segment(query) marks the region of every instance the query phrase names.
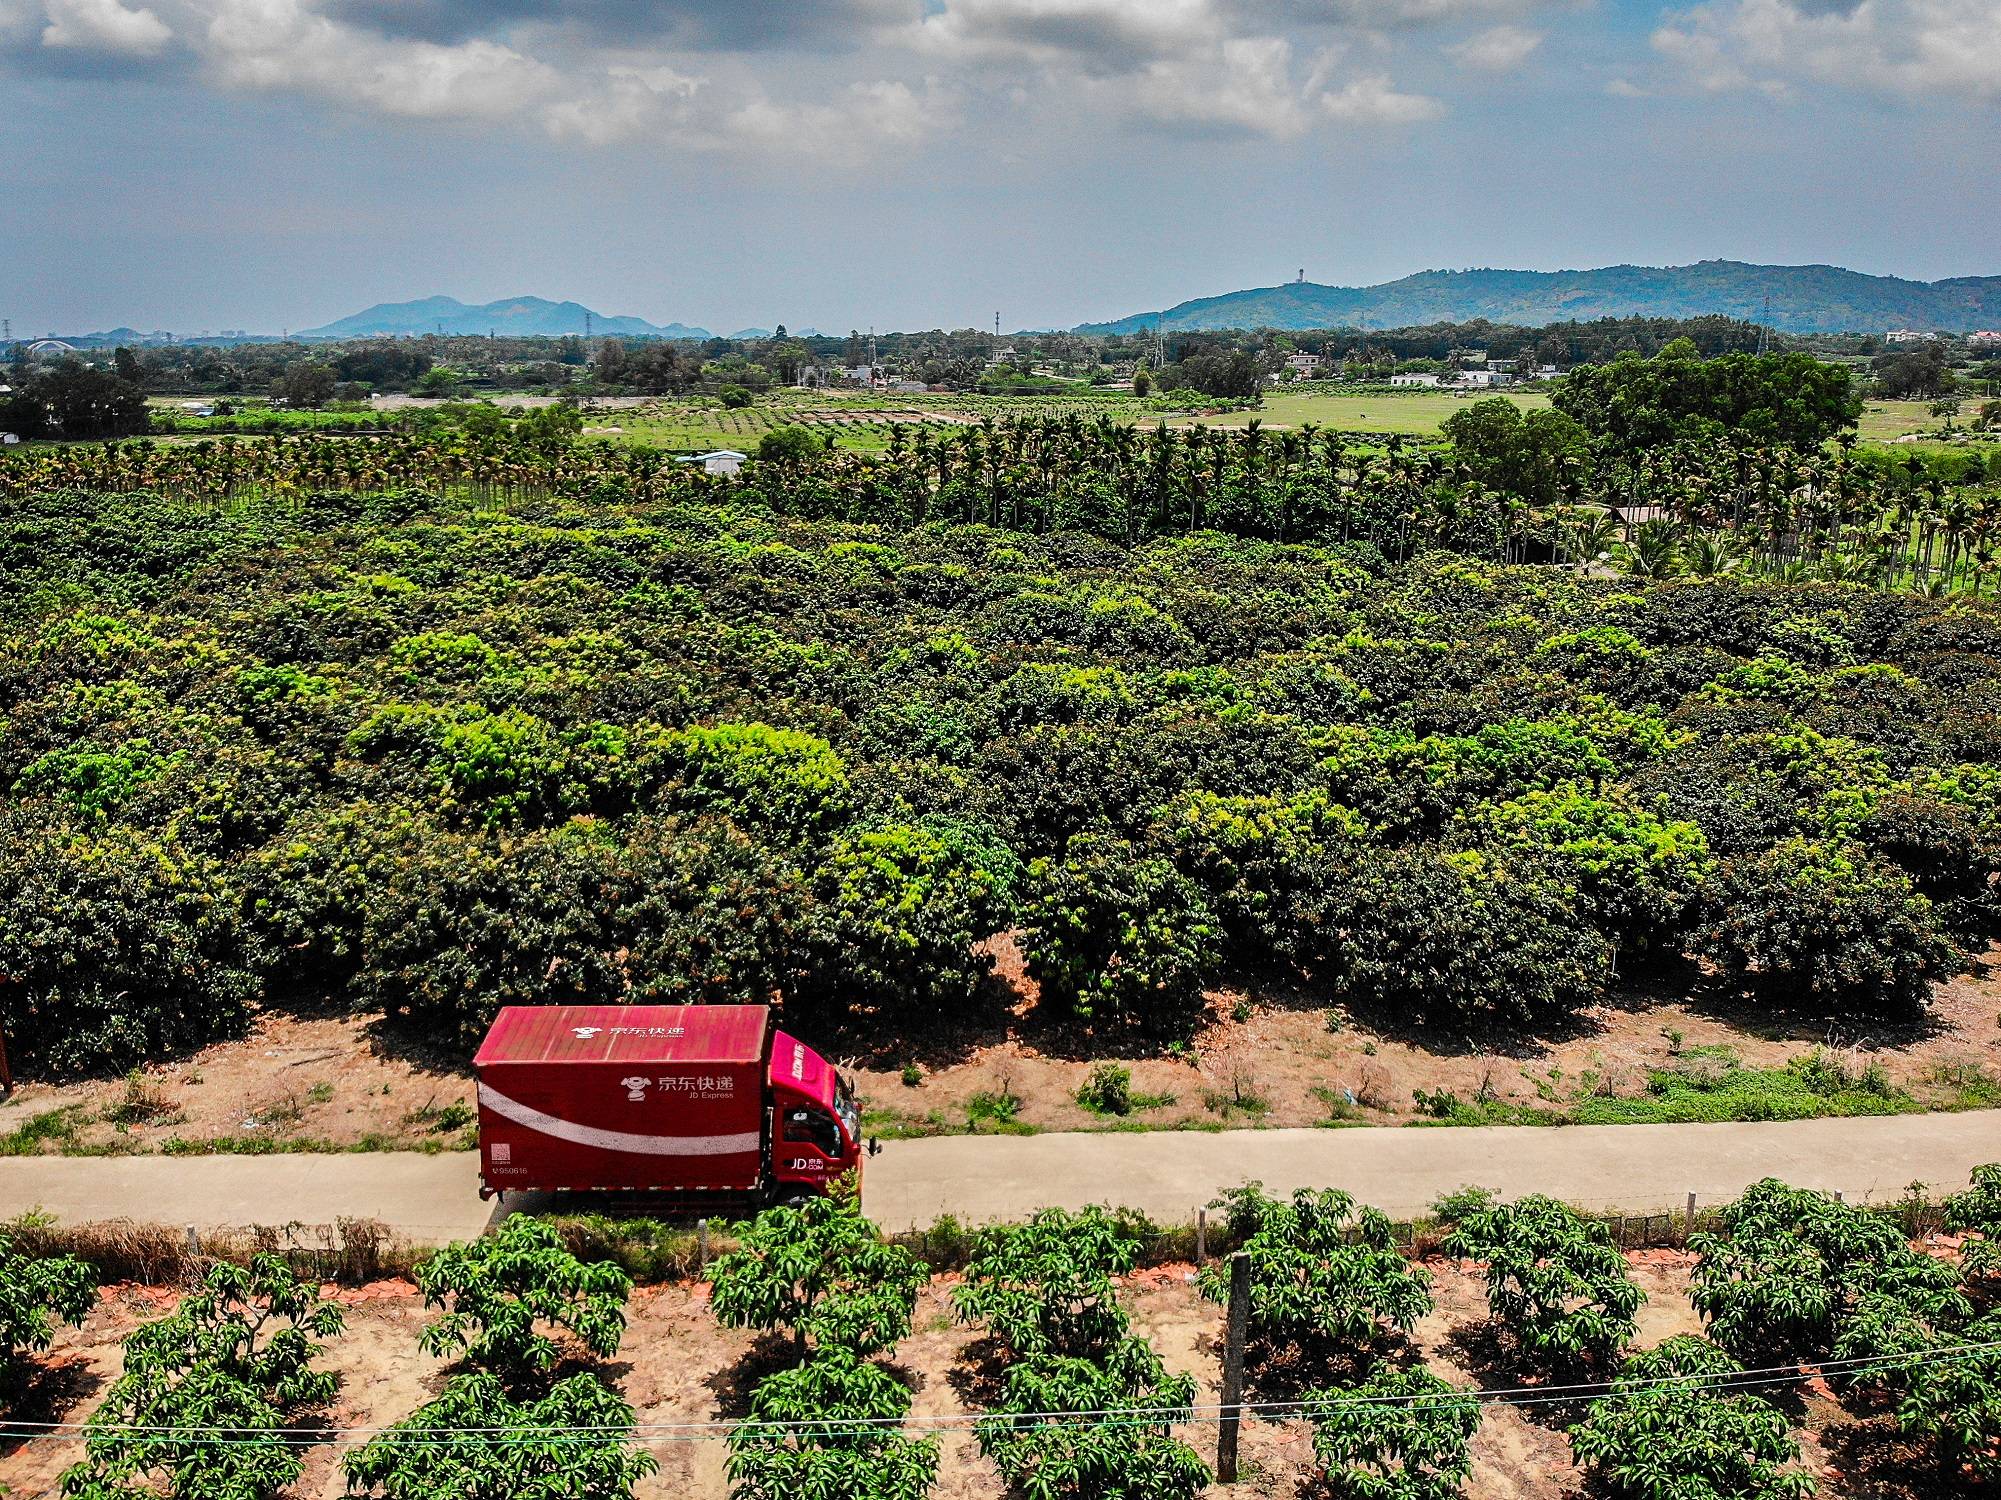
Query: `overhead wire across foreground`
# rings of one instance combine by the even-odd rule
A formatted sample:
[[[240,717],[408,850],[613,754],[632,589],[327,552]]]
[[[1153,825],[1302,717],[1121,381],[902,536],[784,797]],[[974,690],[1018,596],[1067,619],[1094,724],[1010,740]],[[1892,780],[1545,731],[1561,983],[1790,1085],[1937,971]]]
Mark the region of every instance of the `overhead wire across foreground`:
[[[943,1432],[998,1424],[1012,1431],[1038,1427],[1122,1427],[1158,1425],[1163,1411],[1172,1411],[1179,1422],[1220,1419],[1234,1413],[1247,1417],[1300,1416],[1347,1407],[1440,1405],[1472,1401],[1482,1405],[1535,1406],[1562,1405],[1685,1386],[1723,1394],[1963,1359],[2001,1349],[2001,1340],[1892,1355],[1748,1369],[1726,1374],[1697,1374],[1636,1380],[1392,1395],[1352,1395],[1316,1400],[1200,1404],[1171,1408],[1109,1408],[1087,1411],[952,1413],[883,1418],[755,1420],[751,1419],[635,1423],[630,1426],[358,1427],[294,1427],[244,1428],[76,1422],[0,1422],[0,1442],[66,1441],[123,1434],[203,1445],[262,1444],[315,1447],[343,1440],[389,1439],[397,1446],[447,1446],[478,1438],[500,1445],[516,1442],[587,1445],[628,1440],[639,1446],[719,1440],[740,1431],[827,1436],[873,1430]]]

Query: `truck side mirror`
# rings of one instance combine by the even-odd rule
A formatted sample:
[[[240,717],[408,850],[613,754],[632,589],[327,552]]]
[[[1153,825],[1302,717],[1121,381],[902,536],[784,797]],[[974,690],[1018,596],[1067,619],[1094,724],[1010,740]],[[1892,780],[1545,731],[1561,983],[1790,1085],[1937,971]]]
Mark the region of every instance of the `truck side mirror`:
[[[868,1140],[867,1151],[870,1156],[874,1156],[880,1153],[881,1146],[878,1138],[872,1135]]]

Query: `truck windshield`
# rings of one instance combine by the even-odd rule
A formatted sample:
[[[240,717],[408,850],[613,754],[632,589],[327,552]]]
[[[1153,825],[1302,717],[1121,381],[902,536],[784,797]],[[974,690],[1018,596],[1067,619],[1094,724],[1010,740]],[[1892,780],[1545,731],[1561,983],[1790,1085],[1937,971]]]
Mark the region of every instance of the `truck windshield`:
[[[850,1143],[858,1143],[860,1139],[859,1128],[859,1113],[853,1088],[845,1076],[836,1073],[834,1103],[836,1112]]]

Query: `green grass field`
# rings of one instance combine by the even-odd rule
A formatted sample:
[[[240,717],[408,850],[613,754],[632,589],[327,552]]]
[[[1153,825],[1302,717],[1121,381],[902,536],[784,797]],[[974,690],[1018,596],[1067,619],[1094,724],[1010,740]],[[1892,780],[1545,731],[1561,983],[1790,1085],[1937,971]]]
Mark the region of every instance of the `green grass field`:
[[[1941,424],[1940,419],[1931,415],[1928,400],[1869,400],[1865,404],[1858,430],[1860,438],[1866,441],[1881,441],[1913,433],[1936,430]]]
[[[1267,427],[1297,427],[1308,423],[1349,432],[1415,435],[1436,434],[1451,414],[1465,409],[1485,395],[1502,395],[1527,411],[1548,407],[1549,397],[1539,393],[1484,392],[1463,395],[1414,389],[1408,393],[1336,394],[1274,394],[1266,397],[1262,411],[1234,413],[1199,419],[1173,418],[1173,425],[1188,425],[1196,419],[1212,426],[1241,426],[1255,416]]]
[[[728,447],[751,454],[765,433],[788,424],[807,425],[842,449],[867,452],[881,451],[888,442],[888,424],[856,420],[846,416],[839,422],[806,420],[816,409],[799,405],[720,410],[663,402],[660,406],[590,415],[586,420],[585,436],[658,447],[671,451],[703,451]]]
[[[687,452],[729,447],[752,453],[764,433],[791,422],[808,425],[844,450],[879,453],[888,445],[890,422],[929,413],[967,419],[1077,415],[1089,420],[1105,415],[1146,426],[1165,419],[1171,426],[1241,427],[1254,418],[1267,428],[1296,428],[1308,424],[1338,431],[1421,437],[1437,434],[1448,417],[1488,395],[1499,395],[1528,411],[1549,407],[1551,398],[1540,392],[1447,393],[1425,390],[1362,393],[1280,392],[1268,395],[1261,410],[1166,416],[1129,397],[1100,392],[1073,396],[997,397],[966,393],[785,392],[775,391],[749,408],[728,411],[709,402],[665,400],[638,408],[595,411],[586,416],[587,436]],[[1940,428],[1926,401],[1868,401],[1858,430],[1862,441],[1880,443]],[[150,403],[178,415],[183,397],[154,397]],[[1899,445],[1901,450],[1945,448],[1946,444],[1929,441]]]

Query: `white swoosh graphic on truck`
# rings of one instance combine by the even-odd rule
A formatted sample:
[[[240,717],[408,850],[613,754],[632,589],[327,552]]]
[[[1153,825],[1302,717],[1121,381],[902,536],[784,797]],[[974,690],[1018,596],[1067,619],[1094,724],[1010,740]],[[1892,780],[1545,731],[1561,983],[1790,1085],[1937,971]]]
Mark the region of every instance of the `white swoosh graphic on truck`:
[[[722,1135],[694,1136],[660,1136],[602,1129],[560,1119],[502,1094],[483,1084],[477,1090],[480,1105],[511,1121],[548,1136],[604,1150],[660,1156],[715,1156],[759,1151],[762,1143],[759,1131]]]

